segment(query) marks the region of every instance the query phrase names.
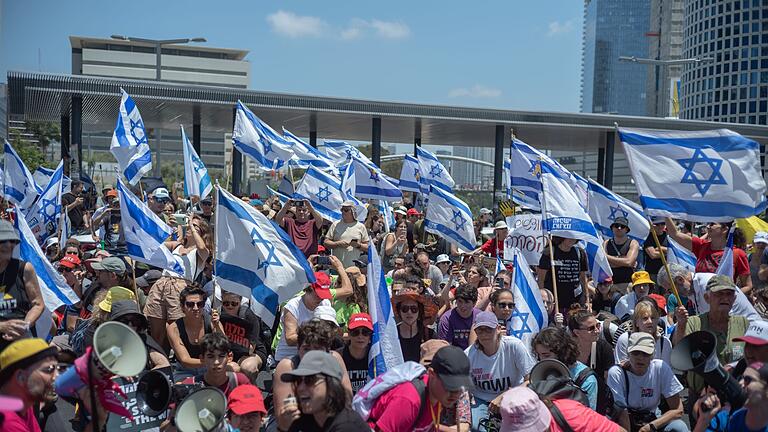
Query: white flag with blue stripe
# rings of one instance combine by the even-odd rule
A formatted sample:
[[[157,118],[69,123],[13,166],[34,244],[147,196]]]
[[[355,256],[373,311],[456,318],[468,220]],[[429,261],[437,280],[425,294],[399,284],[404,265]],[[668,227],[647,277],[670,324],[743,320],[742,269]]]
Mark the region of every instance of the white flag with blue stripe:
[[[540,168],[542,187],[541,199],[542,215],[542,225],[547,232],[552,235],[581,240],[585,242],[585,248],[590,260],[590,268],[594,278],[600,282],[613,274],[602,246],[602,241],[591,219],[583,207],[578,196],[571,187],[568,180],[557,167],[555,167],[544,161],[540,161]]]
[[[544,306],[540,291],[537,283],[524,256],[517,248],[513,248],[513,265],[514,271],[512,287],[515,306],[508,325],[507,334],[517,337],[528,347],[534,335],[548,326],[548,315]]]
[[[371,241],[368,248],[368,264],[367,269],[368,291],[367,295],[368,307],[373,323],[373,331],[368,359],[369,369],[369,378],[373,378],[404,362],[395,316],[380,258],[375,247]]]
[[[289,161],[289,165],[305,169],[311,165],[324,170],[332,170],[336,168],[335,164],[329,157],[307,143],[303,141],[289,131],[283,128],[283,135],[286,140],[292,144],[293,157]]]
[[[59,218],[59,226],[60,230],[59,235],[59,245],[60,251],[64,251],[66,244],[67,240],[72,236],[71,224],[68,216],[68,212],[62,211]]]
[[[50,181],[51,176],[54,174],[55,170],[40,166],[32,174],[33,178],[37,185],[39,190],[44,190]],[[70,191],[71,187],[71,179],[65,175],[63,178],[62,193],[66,193]]]
[[[511,169],[511,161],[509,158],[505,158],[503,164],[503,169],[502,184],[505,192],[505,196],[507,200],[512,200]]]
[[[688,132],[670,131],[655,131],[635,129],[618,129],[639,195],[640,201],[647,214],[699,221],[730,221],[736,218],[744,218],[760,213],[768,207],[766,196],[766,185],[761,173],[759,144],[727,129]]]
[[[365,203],[355,197],[356,184],[356,170],[360,168],[357,164],[351,163],[345,167],[343,174],[341,185],[342,197],[344,201],[350,201],[354,203],[356,220],[362,223],[366,220],[368,211]],[[361,169],[366,169],[366,167],[362,165]]]
[[[420,181],[421,176],[420,173],[420,166],[417,158],[409,155],[404,155],[399,182],[399,186],[402,191],[421,192]]]
[[[356,186],[354,194],[357,198],[382,200],[389,201],[398,201],[402,200],[402,191],[395,185],[377,168],[370,167],[362,160],[354,157],[351,162],[354,167]]]
[[[143,175],[149,172],[152,168],[151,153],[144,124],[138,108],[133,100],[122,88],[122,95],[116,124],[111,143],[110,150],[115,158],[122,173],[132,186],[137,184]]]
[[[61,160],[50,178],[48,183],[38,199],[26,212],[26,217],[28,225],[31,231],[35,236],[40,244],[58,232],[58,225],[62,209],[61,198],[63,186],[63,160]]]
[[[472,212],[466,204],[451,193],[432,185],[430,192],[426,212],[424,227],[427,231],[444,238],[449,242],[456,245],[465,251],[475,250],[476,244]]]
[[[642,245],[645,241],[650,233],[649,223],[647,218],[643,214],[642,208],[633,202],[617,194],[589,178],[588,185],[589,189],[588,208],[589,215],[600,234],[606,239],[614,237],[610,227],[617,217],[623,217],[628,219],[630,231],[628,236],[637,241]]]
[[[354,146],[344,141],[325,140],[323,143],[323,148],[330,159],[332,159],[337,167],[340,167],[340,171],[343,171],[343,167],[345,166],[354,158],[361,160],[364,164],[372,168],[379,169],[367,156],[362,153]]]
[[[236,107],[236,115],[232,138],[234,147],[257,162],[263,170],[279,169],[282,165],[293,157],[292,143],[274,130],[246,107],[242,102],[238,101]]]
[[[429,193],[429,186],[434,186],[449,192],[452,192],[455,182],[448,171],[439,160],[436,155],[420,147],[416,147],[417,158],[419,162],[421,178],[420,183],[422,187],[422,193]]]
[[[668,243],[666,260],[667,258],[668,263],[673,263],[678,264],[686,268],[692,272],[695,272],[695,268],[697,260],[694,254],[672,239],[671,236],[667,236]]]
[[[202,200],[212,192],[213,186],[208,171],[186,135],[183,126],[180,126],[183,145],[184,167],[184,187],[185,197],[197,196]]]
[[[395,222],[394,214],[390,205],[388,201],[379,200],[381,201],[377,201],[377,208],[383,219],[385,231],[390,232],[395,226],[396,220]]]
[[[734,276],[734,256],[733,252],[734,232],[736,228],[736,224],[733,224],[729,232],[727,240],[727,244],[722,254],[720,262],[717,268],[715,273],[721,275],[725,275],[731,278],[735,277]]]
[[[42,191],[37,185],[31,173],[10,143],[6,139],[4,149],[4,195],[7,200],[17,205],[23,210],[28,208]]]
[[[163,243],[173,234],[173,230],[161,218],[155,214],[123,184],[122,180],[117,178],[117,188],[120,205],[121,222],[128,254],[133,259],[179,275],[184,275],[184,268]]]
[[[322,171],[310,165],[305,174],[294,195],[298,199],[308,200],[316,211],[321,214],[323,218],[333,222],[341,219],[341,205],[345,200],[341,190],[341,181],[331,174]]]
[[[277,190],[281,194],[289,197],[294,194],[295,190],[294,184],[292,180],[289,175],[283,175],[280,183]]]
[[[274,322],[276,312],[279,304],[289,299],[309,284],[315,281],[314,274],[305,256],[278,225],[251,206],[221,188],[217,188],[219,193],[215,215],[215,224],[216,246],[214,268],[215,280],[222,289],[251,299],[251,309],[265,322]]]

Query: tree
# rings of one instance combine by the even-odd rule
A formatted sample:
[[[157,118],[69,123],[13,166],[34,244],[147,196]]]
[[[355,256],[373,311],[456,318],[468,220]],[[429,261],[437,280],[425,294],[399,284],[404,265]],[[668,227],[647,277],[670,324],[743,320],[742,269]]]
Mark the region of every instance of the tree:
[[[15,131],[12,141],[12,146],[29,170],[33,172],[39,167],[44,165],[45,161],[44,153],[36,146],[23,139],[18,131]]]
[[[60,140],[61,133],[59,124],[55,122],[44,122],[28,121],[24,123],[27,131],[33,134],[38,141],[43,154],[47,155],[51,142]]]

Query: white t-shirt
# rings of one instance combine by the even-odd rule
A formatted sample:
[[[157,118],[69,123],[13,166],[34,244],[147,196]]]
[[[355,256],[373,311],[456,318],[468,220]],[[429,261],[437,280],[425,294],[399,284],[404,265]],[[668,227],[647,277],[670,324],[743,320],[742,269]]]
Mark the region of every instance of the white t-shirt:
[[[635,292],[633,291],[621,297],[617,303],[615,309],[615,314],[617,318],[622,319],[626,315],[632,315],[634,311],[635,306],[637,302],[637,297]]]
[[[295,317],[298,326],[308,321],[314,317],[314,311],[307,308],[303,301],[303,294],[289,300],[282,308],[288,311]],[[298,354],[298,346],[289,346],[286,341],[284,317],[284,313],[281,314],[280,323],[283,329],[276,349],[274,357],[276,361],[291,357]],[[330,300],[322,300],[319,305],[326,305],[331,306]]]
[[[336,221],[330,227],[326,236],[329,239],[336,241],[343,240],[349,242],[352,240],[356,240],[360,243],[369,241],[369,236],[365,225],[356,221],[351,223],[347,223],[342,221]],[[342,247],[342,246],[331,248],[331,253],[341,261],[345,268],[354,265],[353,260],[361,258],[359,257],[365,252],[357,247],[350,246]]]
[[[650,364],[645,374],[641,376],[634,375],[631,371],[627,371],[627,375],[629,387],[627,392],[629,401],[625,400],[625,389],[626,385],[623,370],[618,364],[609,369],[607,383],[613,394],[615,404],[622,408],[631,408],[639,410],[654,411],[658,408],[662,397],[667,398],[679,394],[684,388],[675,376],[669,365],[658,359],[653,359]]]
[[[672,349],[673,349],[670,339],[666,336],[662,336],[657,340],[654,355],[654,359],[659,359],[670,365]],[[628,359],[628,354],[627,350],[628,344],[629,332],[626,332],[619,336],[614,350],[615,362],[618,364]]]
[[[529,374],[535,363],[528,351],[520,340],[511,336],[502,336],[499,348],[493,356],[487,356],[475,343],[464,351],[470,362],[470,372],[474,384],[473,395],[484,401],[490,401],[510,388],[517,386],[523,383],[525,376]]]
[[[704,294],[706,291],[706,285],[710,278],[716,274],[710,273],[694,273],[692,280],[692,284],[695,295],[695,301],[699,315],[709,311],[709,305],[704,298]],[[736,289],[736,298],[729,315],[745,316],[750,321],[762,319],[744,293],[740,289]]]

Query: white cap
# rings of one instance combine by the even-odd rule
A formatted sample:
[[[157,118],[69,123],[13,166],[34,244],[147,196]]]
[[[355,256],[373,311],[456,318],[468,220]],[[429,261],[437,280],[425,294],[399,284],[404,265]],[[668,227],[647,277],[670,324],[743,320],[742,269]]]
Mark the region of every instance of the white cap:
[[[446,262],[450,262],[450,259],[448,255],[446,254],[441,254],[437,256],[436,259],[435,263],[438,264]]]
[[[495,223],[494,230],[503,229],[508,229],[507,223],[503,221],[499,221]]]
[[[768,232],[762,231],[758,231],[760,232],[756,232],[753,241],[753,243],[757,243],[768,244]]]
[[[150,195],[156,198],[170,198],[170,195],[167,189],[162,187],[157,187]]]
[[[336,319],[336,311],[329,305],[321,304],[315,308],[313,316],[315,318],[332,322],[337,326],[339,325]]]
[[[55,236],[48,238],[45,242],[44,249],[46,249],[54,245],[59,243],[59,239],[56,237]]]
[[[481,214],[492,214],[492,211],[490,209],[486,208],[481,208],[479,212]]]

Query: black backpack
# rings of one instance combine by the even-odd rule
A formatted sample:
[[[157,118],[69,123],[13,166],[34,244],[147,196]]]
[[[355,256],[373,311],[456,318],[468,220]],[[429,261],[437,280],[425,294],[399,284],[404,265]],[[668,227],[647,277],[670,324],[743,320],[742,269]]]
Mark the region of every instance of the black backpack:
[[[552,400],[563,399],[569,399],[577,401],[581,403],[585,406],[589,407],[589,401],[586,393],[569,377],[552,377],[530,384],[529,388],[536,392],[540,397]]]
[[[598,376],[596,372],[588,367],[580,371],[573,383],[580,388],[590,376],[594,376],[597,383],[597,398],[595,411],[602,415],[610,417],[613,415],[614,409],[614,400],[612,392],[603,378]]]

